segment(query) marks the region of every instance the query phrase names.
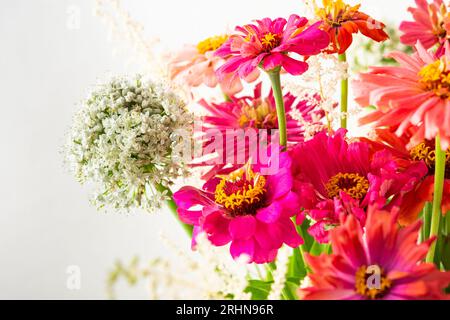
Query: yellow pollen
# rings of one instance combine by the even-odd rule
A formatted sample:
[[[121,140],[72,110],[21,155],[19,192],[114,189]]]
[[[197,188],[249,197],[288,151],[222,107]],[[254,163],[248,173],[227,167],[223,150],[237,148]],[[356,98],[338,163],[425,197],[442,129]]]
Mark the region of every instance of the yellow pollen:
[[[268,32],[270,33],[265,34],[263,38],[260,40],[262,45],[266,51],[269,51],[273,49],[279,45],[280,39],[279,35],[275,34]]]
[[[329,197],[332,198],[339,196],[340,192],[343,191],[354,199],[359,200],[363,199],[366,195],[368,191],[369,187],[369,182],[366,178],[359,175],[355,173],[339,173],[331,178],[326,185],[326,189]]]
[[[264,199],[266,192],[266,178],[258,173],[254,173],[248,165],[247,166],[227,176],[223,177],[217,186],[215,192],[215,202],[229,211],[231,216],[255,214],[257,207]]]
[[[228,40],[229,36],[227,35],[221,35],[219,36],[214,36],[202,41],[197,45],[197,49],[200,54],[204,54],[210,51],[214,51],[218,49]]]
[[[420,78],[420,82],[426,90],[432,91],[438,96],[444,99],[448,99],[450,96],[450,73],[447,69],[446,63],[442,60],[438,60],[422,68],[418,74]]]
[[[315,12],[318,17],[325,21],[330,25],[334,26],[338,26],[342,23],[350,19],[359,9],[361,5],[360,4],[353,6],[348,5],[342,0],[323,0],[323,7],[319,8],[314,1]]]
[[[436,156],[435,149],[435,145],[434,141],[425,141],[414,147],[410,152],[411,159],[415,161],[424,161],[427,166],[433,173],[435,169],[435,162]],[[445,176],[448,180],[450,177],[450,148],[446,150],[446,169]]]
[[[246,128],[250,126],[256,129],[272,129],[277,127],[277,116],[276,109],[272,110],[270,106],[266,101],[262,101],[255,106],[245,105],[241,111],[242,113],[239,119],[239,124],[241,128]]]
[[[368,269],[365,265],[358,269],[355,276],[355,291],[362,296],[368,299],[373,300],[383,298],[392,286],[392,281],[388,278],[384,272],[377,264]],[[371,277],[379,277],[379,283],[373,283]]]

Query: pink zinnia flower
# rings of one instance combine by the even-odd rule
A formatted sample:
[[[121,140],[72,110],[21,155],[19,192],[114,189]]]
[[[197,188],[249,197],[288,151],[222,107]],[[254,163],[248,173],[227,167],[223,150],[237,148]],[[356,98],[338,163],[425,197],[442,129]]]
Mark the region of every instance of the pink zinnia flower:
[[[326,132],[319,133],[311,140],[298,146],[290,151],[293,161],[293,171],[295,182],[294,190],[298,193],[301,200],[300,205],[315,222],[308,231],[319,243],[327,243],[329,239],[329,230],[333,227],[339,225],[342,215],[355,215],[364,226],[366,216],[366,208],[371,205],[388,208],[398,204],[401,198],[388,203],[388,199],[394,195],[401,195],[412,190],[417,183],[426,173],[426,166],[412,166],[401,172],[389,151],[385,150],[378,151],[372,154],[368,143],[359,141],[348,143],[345,138],[346,130],[341,129],[334,135],[328,136]],[[299,215],[298,223],[302,222],[303,215]]]
[[[362,228],[355,217],[347,216],[342,226],[331,231],[332,254],[315,257],[306,254],[306,259],[312,271],[309,277],[313,285],[299,291],[300,298],[307,300],[403,300],[448,299],[443,290],[450,284],[450,272],[440,272],[432,263],[422,263],[434,239],[418,244],[418,236],[421,225],[421,221],[401,230],[396,222],[396,213],[377,211],[372,208],[368,214],[365,236]]]
[[[419,40],[427,50],[438,44],[440,45],[437,54],[440,56],[443,52],[444,45],[450,38],[450,14],[448,5],[442,0],[434,0],[430,3],[426,0],[415,0],[417,8],[411,7],[409,9],[414,19],[412,22],[406,21],[400,25],[400,29],[404,34],[400,37],[403,44],[414,46]]]
[[[237,97],[230,97],[230,101],[224,102],[219,104],[209,103],[203,100],[199,102],[210,115],[202,116],[203,155],[209,159],[195,164],[194,166],[213,166],[211,170],[204,175],[203,179],[208,179],[215,175],[226,166],[236,169],[246,163],[252,158],[253,163],[258,162],[259,147],[262,139],[267,139],[267,143],[279,140],[278,136],[274,137],[278,130],[278,120],[275,101],[272,90],[267,97],[263,97],[261,92],[262,84],[255,85],[253,96]],[[300,100],[288,92],[284,97],[284,104],[286,109],[288,142],[291,145],[303,141],[304,137],[305,125],[292,118],[291,113],[294,110],[302,116],[304,122],[316,127],[324,127],[320,122],[325,113],[314,104],[320,97],[314,97],[308,101]],[[230,136],[232,130],[241,131],[248,137],[253,137],[253,140],[243,138],[241,142]]]
[[[243,90],[243,87],[240,79],[229,74],[219,81],[216,75],[216,71],[220,66],[224,64],[225,60],[214,55],[215,50],[228,40],[228,36],[216,36],[207,39],[201,42],[197,46],[191,45],[187,45],[170,60],[169,65],[169,73],[171,79],[182,79],[189,87],[197,87],[204,85],[214,89],[218,84],[226,95],[233,95]],[[254,82],[259,76],[259,71],[257,70],[247,76],[245,80],[248,82]]]
[[[303,243],[291,218],[299,210],[297,196],[292,191],[293,180],[290,172],[291,160],[286,152],[279,155],[280,164],[276,174],[267,176],[261,174],[262,167],[257,165],[248,165],[226,176],[218,176],[206,183],[202,190],[191,187],[185,187],[173,195],[178,208],[179,217],[182,221],[194,226],[194,246],[196,235],[204,232],[214,246],[223,246],[231,243],[230,250],[232,256],[236,259],[243,255],[249,257],[251,262],[260,264],[274,261],[278,250],[284,243],[294,248]]]
[[[329,45],[329,37],[327,33],[319,29],[321,22],[315,24],[307,28],[308,19],[295,15],[291,15],[288,21],[282,18],[278,18],[274,20],[267,18],[261,20],[257,20],[255,24],[251,24],[236,28],[237,34],[232,35],[228,41],[219,49],[215,52],[217,56],[230,59],[217,71],[219,78],[224,78],[227,74],[234,73],[241,78],[245,78],[253,72],[259,66],[268,71],[281,67],[289,73],[293,75],[299,75],[305,72],[308,68],[307,62],[299,61],[292,58],[288,54],[293,53],[305,56],[315,55],[319,53]]]
[[[371,123],[376,127],[397,127],[396,135],[400,136],[412,126],[417,126],[419,130],[410,138],[411,146],[417,145],[425,140],[435,140],[436,136],[440,134],[443,151],[450,147],[450,50],[446,50],[445,55],[438,59],[433,53],[426,51],[422,44],[418,43],[416,47],[418,51],[411,56],[401,52],[394,52],[389,55],[399,62],[401,66],[372,67],[368,73],[360,74],[359,79],[353,82],[355,99],[361,106],[366,107],[371,105],[376,106],[377,110],[362,118],[360,123],[365,124]]]

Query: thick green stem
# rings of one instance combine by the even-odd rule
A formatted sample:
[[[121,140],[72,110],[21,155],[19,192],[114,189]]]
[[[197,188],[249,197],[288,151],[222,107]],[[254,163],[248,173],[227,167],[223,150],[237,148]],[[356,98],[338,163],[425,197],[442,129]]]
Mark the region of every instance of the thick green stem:
[[[445,175],[446,157],[446,153],[442,149],[439,134],[436,138],[435,178],[434,187],[434,196],[432,213],[430,233],[430,237],[439,236],[439,231],[441,216],[441,210],[443,195],[443,191]],[[436,249],[436,241],[431,246],[426,259],[427,262],[432,263],[434,262],[435,255]]]
[[[156,189],[161,193],[166,192],[166,195],[171,199],[166,202],[167,206],[173,214],[174,216],[188,235],[190,237],[192,237],[193,233],[193,227],[190,225],[183,223],[179,218],[177,210],[178,209],[176,204],[173,199],[173,194],[171,190],[161,185],[156,185]]]
[[[280,70],[279,69],[268,72],[269,77],[271,81],[272,85],[273,92],[276,104],[277,113],[280,139],[280,146],[287,148],[287,136],[286,119],[286,115],[284,101],[281,84]]]
[[[346,78],[341,80],[341,128],[347,129],[348,125],[348,93],[349,81],[347,76]],[[347,61],[346,53],[344,53],[339,55],[339,61],[346,63]]]

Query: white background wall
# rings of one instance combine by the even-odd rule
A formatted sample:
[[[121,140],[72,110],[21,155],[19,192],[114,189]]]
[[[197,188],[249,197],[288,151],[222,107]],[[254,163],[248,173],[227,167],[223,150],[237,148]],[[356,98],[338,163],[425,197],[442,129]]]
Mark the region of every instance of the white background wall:
[[[183,235],[171,216],[164,212],[153,215],[138,213],[126,215],[99,213],[89,205],[87,189],[79,186],[63,167],[62,158],[59,153],[77,103],[85,96],[86,88],[108,73],[123,73],[129,71],[127,51],[113,56],[115,46],[107,40],[107,28],[92,14],[93,0],[0,0],[0,15],[0,221],[0,298],[51,299],[105,299],[105,281],[108,270],[117,258],[127,261],[137,254],[145,259],[164,254],[164,249],[158,238],[162,229],[169,237],[183,239]],[[159,37],[167,47],[175,47],[223,32],[224,28],[265,16],[276,17],[298,12],[302,0],[232,0],[222,1],[200,0],[123,0],[123,6],[130,11],[132,17],[143,24],[147,37]],[[388,17],[391,22],[408,16],[405,9],[414,0],[362,0],[364,11],[379,19]],[[82,290],[71,291],[66,288],[66,268],[70,265],[80,266],[82,273]],[[80,13],[80,29],[67,28],[70,8],[78,8]],[[145,297],[142,292],[135,293],[127,292],[123,297]],[[189,241],[180,241],[182,246],[188,247]]]

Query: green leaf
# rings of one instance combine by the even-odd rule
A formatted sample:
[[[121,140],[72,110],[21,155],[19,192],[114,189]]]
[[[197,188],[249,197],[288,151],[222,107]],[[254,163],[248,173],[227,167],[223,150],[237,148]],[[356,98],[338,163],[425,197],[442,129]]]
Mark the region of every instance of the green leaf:
[[[443,264],[445,270],[448,271],[450,270],[450,238],[449,236],[442,238],[441,251],[441,258],[442,266]]]
[[[330,250],[330,246],[326,244],[319,244],[318,242],[314,242],[314,243],[311,249],[310,254],[314,256],[318,256],[322,254],[322,253],[326,253],[329,254]]]
[[[302,279],[306,276],[307,272],[306,265],[304,261],[301,253],[300,248],[296,248],[293,250],[293,254],[290,258],[290,260],[288,270],[288,278],[294,279],[298,280],[297,284],[299,284]]]
[[[300,284],[300,283],[293,282],[288,280],[286,283],[285,290],[283,291],[285,295],[288,295],[285,298],[289,300],[298,300],[297,290],[298,291]]]
[[[304,243],[302,246],[303,249],[307,252],[309,252],[311,248],[315,241],[313,237],[309,234],[308,230],[310,227],[310,222],[309,220],[305,220],[302,225],[297,227],[299,233],[302,237],[304,239]]]
[[[251,295],[251,299],[254,300],[267,300],[271,290],[271,287],[273,283],[273,281],[251,280],[249,280],[249,284],[247,288],[245,290],[246,293],[250,293]]]

